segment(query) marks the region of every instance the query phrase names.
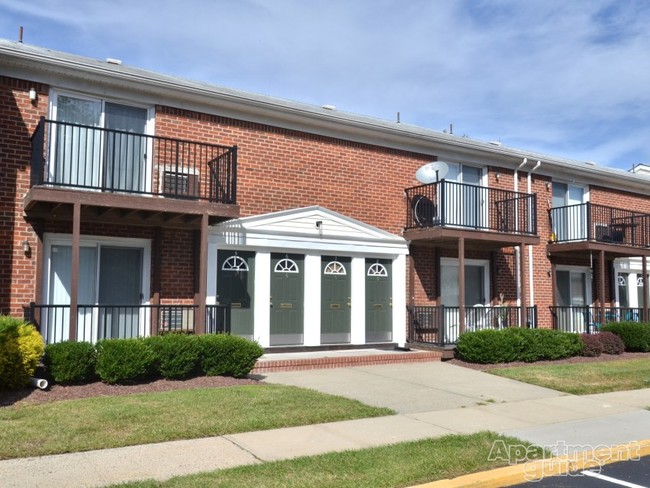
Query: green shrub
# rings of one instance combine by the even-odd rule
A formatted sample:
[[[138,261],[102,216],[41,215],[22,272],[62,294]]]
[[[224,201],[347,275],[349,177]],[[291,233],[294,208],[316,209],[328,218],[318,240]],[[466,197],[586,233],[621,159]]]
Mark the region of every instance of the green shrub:
[[[96,378],[95,371],[97,359],[96,351],[94,346],[87,342],[73,342],[65,341],[65,342],[50,344],[46,346],[45,350],[44,363],[51,377],[56,383],[65,384],[74,384],[87,383],[92,381]]]
[[[603,351],[603,344],[600,339],[600,334],[581,334],[581,338],[583,342],[584,347],[583,348],[582,356],[589,357],[597,357],[601,355]]]
[[[583,349],[583,343],[580,336],[547,329],[536,329],[518,328],[514,327],[502,330],[484,330],[466,333],[461,336],[457,344],[456,352],[459,358],[469,362],[489,364],[517,361],[531,362],[540,360],[557,359],[579,355]]]
[[[180,334],[164,334],[166,335],[153,336],[144,340],[149,343],[155,355],[155,364],[156,372],[165,379],[181,379],[189,377],[197,372],[199,363],[199,352],[198,343],[196,336]]]
[[[101,340],[96,344],[97,358],[96,373],[102,381],[110,384],[140,381],[151,375],[154,371],[155,355],[149,343],[144,339],[107,339]]]
[[[620,337],[616,335],[611,332],[601,330],[596,336],[601,344],[602,345],[603,353],[613,355],[619,355],[623,353],[625,349],[624,343]]]
[[[512,334],[508,335],[504,334],[505,331],[486,329],[478,331],[462,334],[457,342],[456,351],[457,356],[464,361],[485,364],[489,364],[502,363],[516,361],[518,357],[518,352],[522,346],[517,342],[521,339]]]
[[[0,389],[18,389],[28,384],[30,378],[34,373],[43,354],[44,346],[43,339],[34,326],[24,323],[24,321],[7,316],[0,316]]]
[[[619,323],[610,323],[605,325],[600,329],[603,331],[611,332],[620,337],[625,345],[625,350],[631,352],[646,352],[650,351],[650,323],[628,322],[621,322]]]
[[[237,336],[221,334],[211,335],[197,336],[200,353],[200,363],[202,371],[209,376],[215,376],[219,375],[232,376],[237,378],[244,377],[251,371],[257,360],[263,353],[263,349],[256,343]]]

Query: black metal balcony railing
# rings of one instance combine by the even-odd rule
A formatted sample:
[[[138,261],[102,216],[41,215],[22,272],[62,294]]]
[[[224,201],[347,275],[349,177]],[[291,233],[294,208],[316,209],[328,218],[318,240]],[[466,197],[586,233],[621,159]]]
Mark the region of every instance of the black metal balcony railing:
[[[406,230],[425,227],[443,227],[448,226],[516,234],[537,235],[536,195],[442,180],[438,182],[405,189],[407,199]]]
[[[78,305],[76,341],[94,342],[106,338],[123,338],[144,337],[153,330],[159,332],[178,332],[193,333],[195,329],[195,314],[198,309],[197,305]],[[31,303],[25,311],[25,319],[37,326],[47,344],[70,340],[69,328],[70,316],[70,305],[48,305]],[[226,305],[206,305],[206,334],[227,333],[231,331],[230,307]]]
[[[558,243],[576,241],[595,241],[635,247],[650,247],[650,215],[629,210],[588,203],[553,208],[549,209],[553,233],[550,240]]]
[[[414,306],[408,308],[409,317],[408,342],[438,345],[442,346],[455,344],[458,340],[460,334],[459,321],[460,308],[444,306]],[[465,332],[487,329],[501,329],[511,326],[537,327],[537,306],[526,307],[526,317],[521,317],[521,307],[497,307],[465,307]]]
[[[175,198],[203,200],[215,203],[236,204],[237,146],[226,146],[155,136],[49,120],[42,117],[32,137],[31,186],[44,185],[53,187],[160,196]]]
[[[615,307],[605,307],[603,317],[601,307],[585,306],[553,306],[548,308],[550,308],[553,324],[553,328],[564,332],[581,333],[596,333],[603,324],[614,322],[622,322],[627,321],[640,322],[645,321],[643,308]]]

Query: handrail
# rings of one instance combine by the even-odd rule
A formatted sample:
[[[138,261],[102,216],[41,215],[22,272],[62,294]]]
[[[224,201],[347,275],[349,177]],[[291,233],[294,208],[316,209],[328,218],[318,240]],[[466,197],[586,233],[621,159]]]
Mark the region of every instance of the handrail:
[[[55,187],[188,199],[205,200],[213,203],[236,204],[237,147],[104,128],[51,120],[42,117],[32,136],[31,186],[44,185]]]
[[[430,227],[456,227],[524,235],[537,235],[536,194],[531,194],[443,180],[437,182],[405,189],[407,203],[405,230]]]

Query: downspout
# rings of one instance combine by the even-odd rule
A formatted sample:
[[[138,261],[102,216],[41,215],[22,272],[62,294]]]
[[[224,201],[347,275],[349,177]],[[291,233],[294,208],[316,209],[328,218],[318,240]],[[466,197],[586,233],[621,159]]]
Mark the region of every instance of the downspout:
[[[515,261],[516,291],[517,295],[516,304],[518,307],[521,306],[521,290],[520,271],[519,267],[520,260],[519,256],[521,251],[519,246],[515,246]],[[514,171],[514,191],[518,193],[518,174],[519,170],[523,168],[528,162],[527,158],[524,158],[522,162],[517,167]]]
[[[532,306],[534,305],[534,291],[533,268],[533,246],[528,246],[529,254],[529,263],[528,261],[529,269],[529,305]],[[528,172],[527,179],[527,190],[528,194],[531,194],[532,188],[532,173],[541,165],[541,161],[539,159],[534,167]],[[525,318],[525,311],[523,311]]]

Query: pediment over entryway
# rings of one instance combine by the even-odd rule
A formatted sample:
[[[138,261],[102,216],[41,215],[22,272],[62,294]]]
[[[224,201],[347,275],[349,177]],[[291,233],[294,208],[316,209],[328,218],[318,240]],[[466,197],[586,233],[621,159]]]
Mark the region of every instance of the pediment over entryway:
[[[312,206],[231,220],[211,227],[211,235],[218,243],[234,246],[249,246],[275,248],[294,248],[351,251],[384,254],[408,254],[408,245],[406,239],[360,221],[320,206]]]

